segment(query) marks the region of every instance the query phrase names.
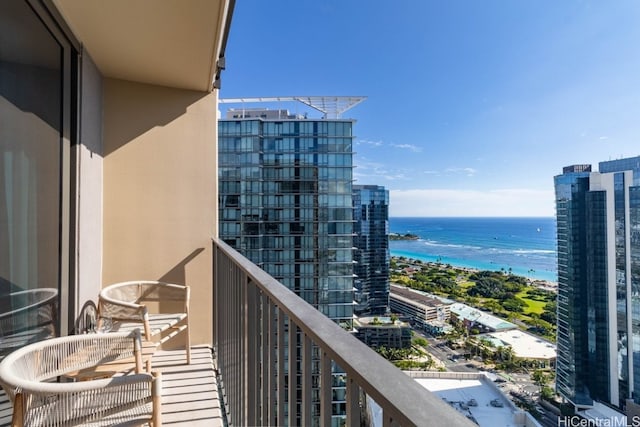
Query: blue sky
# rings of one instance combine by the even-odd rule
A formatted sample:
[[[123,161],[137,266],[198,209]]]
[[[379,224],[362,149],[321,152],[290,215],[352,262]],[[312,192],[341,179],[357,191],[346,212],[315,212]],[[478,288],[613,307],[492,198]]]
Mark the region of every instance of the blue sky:
[[[383,185],[390,190],[391,216],[554,216],[553,178],[568,164],[587,163],[640,155],[640,2],[635,0],[604,1],[554,0],[446,0],[385,0],[245,0],[237,1],[227,48],[227,67],[222,76],[221,98],[309,95],[367,96],[367,100],[343,115],[357,120],[354,129],[355,183]],[[295,112],[298,106],[282,105]]]

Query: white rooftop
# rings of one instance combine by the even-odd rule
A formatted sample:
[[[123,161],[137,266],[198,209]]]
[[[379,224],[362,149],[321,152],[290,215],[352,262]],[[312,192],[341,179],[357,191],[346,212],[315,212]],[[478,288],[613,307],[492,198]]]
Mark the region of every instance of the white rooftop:
[[[553,344],[531,334],[516,329],[507,331],[493,332],[484,335],[494,338],[503,343],[512,347],[516,357],[534,359],[541,359],[548,360],[556,358],[556,346]]]
[[[451,312],[463,319],[477,323],[494,330],[504,330],[517,328],[517,325],[500,318],[487,313],[475,308],[462,303],[453,303],[450,307]]]
[[[482,427],[522,427],[526,425],[532,426],[539,425],[529,414],[515,407],[511,401],[487,378],[482,374],[454,373],[429,373],[417,374],[414,379],[428,390],[434,393]],[[475,399],[476,406],[468,404]]]

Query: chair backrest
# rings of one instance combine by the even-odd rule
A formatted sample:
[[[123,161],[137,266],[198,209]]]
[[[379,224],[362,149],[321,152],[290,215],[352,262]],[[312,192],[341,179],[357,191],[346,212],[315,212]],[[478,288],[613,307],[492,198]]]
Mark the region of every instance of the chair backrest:
[[[13,292],[5,295],[0,296],[0,357],[30,343],[53,337],[57,335],[56,317],[58,297],[58,290],[51,288],[40,288]]]
[[[110,285],[102,289],[100,295],[103,299],[135,304],[171,302],[179,301],[184,302],[188,305],[189,295],[190,294],[188,286],[156,281],[131,281]]]
[[[16,390],[25,390],[38,389],[40,382],[55,378],[67,373],[123,359],[135,357],[141,350],[141,339],[139,330],[134,330],[126,333],[92,334],[80,335],[56,338],[28,345],[9,354],[0,364],[0,381],[8,394],[12,397]]]

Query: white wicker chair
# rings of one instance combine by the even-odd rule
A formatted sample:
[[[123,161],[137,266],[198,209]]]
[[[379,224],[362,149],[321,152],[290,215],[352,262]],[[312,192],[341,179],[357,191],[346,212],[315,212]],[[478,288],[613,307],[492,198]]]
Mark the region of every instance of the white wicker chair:
[[[161,377],[145,373],[136,373],[80,382],[62,382],[67,376],[84,369],[133,357],[136,362],[136,372],[141,372],[142,366],[140,355],[141,338],[138,331],[127,333],[77,335],[51,339],[28,345],[6,356],[0,364],[0,382],[13,403],[13,426],[80,426],[144,425],[161,426]]]
[[[98,314],[99,329],[106,318],[112,319],[112,331],[129,331],[133,329],[142,329],[146,340],[162,344],[184,330],[186,337],[186,356],[187,364],[191,363],[189,320],[189,310],[190,288],[186,286],[155,281],[131,281],[110,285],[102,289],[99,295]]]

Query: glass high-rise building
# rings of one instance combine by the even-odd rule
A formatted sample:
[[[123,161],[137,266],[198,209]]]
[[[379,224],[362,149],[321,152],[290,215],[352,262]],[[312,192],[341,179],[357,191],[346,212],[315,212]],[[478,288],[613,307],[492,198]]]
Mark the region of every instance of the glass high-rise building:
[[[323,118],[312,119],[306,114],[290,114],[288,110],[259,108],[228,109],[225,119],[218,120],[219,141],[219,236],[249,259],[348,331],[353,329],[354,301],[354,230],[352,193],[353,167],[353,120],[339,118],[340,113],[362,101],[365,98],[293,98],[324,112]],[[334,363],[332,385],[332,425],[342,426],[346,412],[346,383],[342,369]],[[314,389],[312,397],[312,425],[319,425],[319,389]],[[301,401],[298,397],[297,419],[285,419],[283,424],[300,425]],[[314,351],[315,363],[319,363],[319,356]],[[285,360],[285,374],[289,371]]]
[[[227,111],[227,118],[219,121],[219,233],[221,238],[330,318],[339,323],[351,325],[353,316],[353,219],[352,196],[352,120],[312,119],[292,114],[285,110],[244,109]]]
[[[558,236],[558,264],[559,282],[558,305],[558,350],[556,384],[557,391],[577,408],[590,407],[596,400],[623,409],[637,408],[640,401],[640,157],[600,162],[598,172],[592,172],[588,165],[578,165],[564,168],[563,174],[555,177]]]
[[[354,263],[356,298],[356,314],[382,315],[388,311],[389,303],[389,267],[390,263],[388,214],[389,198],[389,192],[383,186],[371,185],[353,185],[353,198],[355,229],[354,245],[356,249],[354,256]]]

